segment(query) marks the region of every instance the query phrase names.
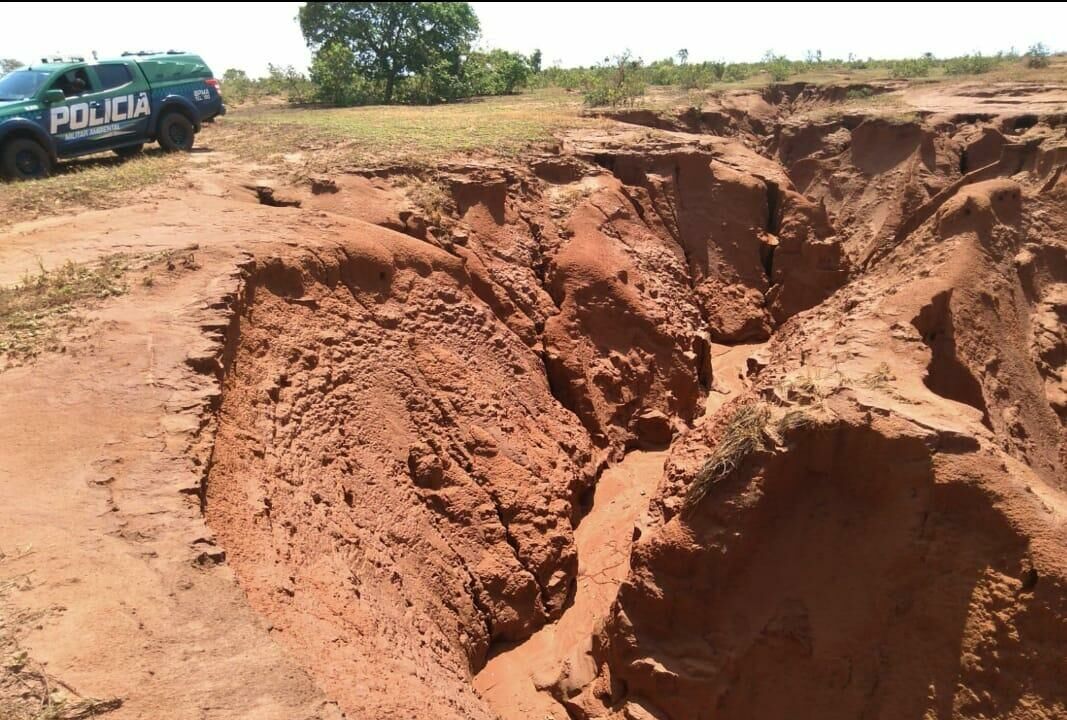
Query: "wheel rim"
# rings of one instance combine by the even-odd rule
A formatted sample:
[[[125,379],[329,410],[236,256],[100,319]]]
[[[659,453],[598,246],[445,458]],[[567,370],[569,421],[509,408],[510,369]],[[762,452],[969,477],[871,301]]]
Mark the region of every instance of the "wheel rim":
[[[168,131],[168,135],[172,143],[177,146],[181,147],[185,146],[188,138],[188,134],[185,128],[178,123],[170,124]]]
[[[42,166],[39,158],[36,153],[30,150],[22,150],[16,154],[15,161],[16,167],[21,174],[29,176],[36,176],[41,172]]]

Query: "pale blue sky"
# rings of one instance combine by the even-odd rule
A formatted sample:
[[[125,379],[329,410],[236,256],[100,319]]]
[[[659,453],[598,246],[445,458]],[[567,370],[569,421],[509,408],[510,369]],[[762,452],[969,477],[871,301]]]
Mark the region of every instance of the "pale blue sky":
[[[679,48],[688,48],[691,61],[718,59],[737,61],[757,60],[769,49],[799,59],[809,50],[822,49],[824,57],[849,55],[881,57],[915,56],[930,50],[940,57],[981,51],[987,55],[1014,46],[1021,51],[1038,40],[1057,50],[1067,50],[1067,3],[983,3],[969,6],[949,3],[492,3],[474,2],[482,24],[484,45],[526,52],[541,47],[546,64],[589,64],[628,48],[646,60],[674,55]],[[199,52],[219,75],[228,67],[241,67],[253,75],[264,74],[268,62],[305,68],[311,59],[294,18],[301,3],[34,3],[0,2],[0,56],[30,61],[52,53],[113,55],[125,50],[176,48]]]

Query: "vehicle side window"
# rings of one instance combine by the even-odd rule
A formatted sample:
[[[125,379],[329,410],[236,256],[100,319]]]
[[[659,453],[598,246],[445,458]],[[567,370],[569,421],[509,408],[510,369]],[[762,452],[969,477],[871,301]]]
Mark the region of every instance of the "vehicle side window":
[[[99,90],[103,91],[120,87],[133,81],[132,75],[127,65],[118,63],[97,65],[95,69],[100,86]]]
[[[90,90],[91,87],[88,75],[84,68],[78,68],[62,74],[52,84],[51,89],[58,89],[64,92],[65,97],[72,97],[80,95]]]

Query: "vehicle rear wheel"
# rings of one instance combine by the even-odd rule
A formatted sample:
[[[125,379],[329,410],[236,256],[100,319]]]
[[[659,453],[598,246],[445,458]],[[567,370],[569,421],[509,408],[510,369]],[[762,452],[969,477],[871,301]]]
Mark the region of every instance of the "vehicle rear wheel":
[[[144,145],[143,143],[134,145],[117,148],[113,151],[117,156],[124,159],[135,156],[143,151]]]
[[[5,143],[0,151],[0,173],[9,180],[26,180],[44,178],[50,175],[52,167],[51,159],[48,152],[36,141],[25,138],[17,138]]]
[[[158,137],[160,146],[167,152],[188,152],[193,146],[195,130],[189,119],[179,112],[173,111],[163,116],[160,122]]]

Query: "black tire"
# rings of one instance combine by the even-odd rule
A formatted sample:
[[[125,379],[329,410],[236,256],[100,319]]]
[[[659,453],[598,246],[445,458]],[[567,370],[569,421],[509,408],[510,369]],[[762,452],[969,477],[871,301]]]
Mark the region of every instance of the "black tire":
[[[46,178],[51,174],[52,166],[51,158],[47,150],[36,141],[26,138],[17,138],[6,142],[0,150],[0,172],[8,180],[25,180]]]
[[[163,116],[160,122],[158,134],[158,141],[163,150],[167,152],[187,152],[192,149],[195,135],[195,130],[193,125],[186,116],[176,111],[171,111]]]
[[[144,147],[144,143],[117,148],[112,151],[119,157],[124,159],[129,158],[141,153]]]

